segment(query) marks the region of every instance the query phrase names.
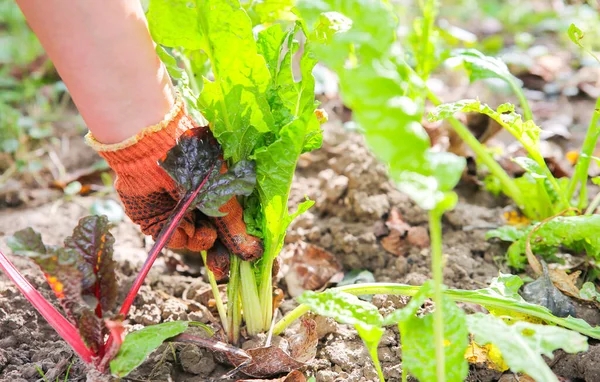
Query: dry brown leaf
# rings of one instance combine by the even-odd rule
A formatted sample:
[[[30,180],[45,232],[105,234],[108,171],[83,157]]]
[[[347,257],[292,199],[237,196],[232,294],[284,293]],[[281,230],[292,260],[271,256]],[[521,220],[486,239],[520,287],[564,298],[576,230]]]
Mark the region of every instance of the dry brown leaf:
[[[534,379],[525,374],[514,374],[510,373],[512,374],[506,374],[502,375],[498,382],[536,382]]]
[[[566,274],[565,270],[559,269],[550,269],[549,274],[550,278],[555,286],[566,295],[576,298],[581,299],[580,294],[579,288],[575,285],[582,271],[577,271],[570,274]]]
[[[295,360],[306,363],[315,358],[318,341],[317,324],[313,319],[307,318],[302,318],[299,332],[291,336],[288,340],[290,348],[290,354]]]
[[[315,245],[302,242],[293,245],[293,255],[285,260],[289,268],[284,277],[288,288],[288,293],[293,297],[300,296],[305,290],[320,290],[330,283],[339,282],[343,278],[342,267],[339,261],[334,255],[322,248]]]
[[[428,232],[426,228],[418,226],[411,226],[404,221],[398,210],[395,208],[391,210],[390,215],[386,223],[386,225],[389,230],[389,235],[381,239],[381,243],[384,249],[389,252],[398,256],[405,256],[412,245],[421,248],[425,248],[430,245],[430,241]]]
[[[302,372],[296,370],[283,377],[275,379],[246,379],[238,380],[235,382],[306,382],[306,378]]]
[[[301,324],[300,331],[296,334],[289,338],[288,342],[290,353],[275,345],[268,347],[263,347],[248,349],[244,350],[252,359],[248,360],[230,353],[225,354],[230,362],[237,367],[239,371],[249,376],[254,377],[264,378],[285,373],[289,373],[300,368],[307,362],[313,359],[316,354],[316,348],[318,341],[315,321],[311,319],[302,319]],[[280,344],[287,343],[283,340]]]

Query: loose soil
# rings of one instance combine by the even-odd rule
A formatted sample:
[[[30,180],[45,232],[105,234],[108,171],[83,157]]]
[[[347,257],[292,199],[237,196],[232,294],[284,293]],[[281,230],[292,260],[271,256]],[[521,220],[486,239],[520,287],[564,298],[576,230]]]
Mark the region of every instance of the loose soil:
[[[426,236],[427,215],[396,189],[386,176],[385,167],[377,162],[365,146],[361,136],[344,130],[339,120],[325,125],[325,141],[322,149],[303,156],[297,170],[290,203],[292,209],[307,196],[317,203],[290,227],[282,257],[287,258],[298,249],[301,242],[312,244],[333,254],[345,272],[358,269],[371,271],[376,281],[405,283],[418,286],[430,277],[430,255]],[[41,381],[38,369],[43,371],[48,381],[64,378],[67,368],[71,365],[68,381],[97,381],[99,376],[87,373],[71,350],[45,322],[4,275],[0,275],[0,382]],[[485,287],[501,268],[505,247],[485,240],[485,232],[502,224],[507,202],[476,190],[475,185],[460,188],[460,201],[455,210],[445,215],[443,229],[445,262],[444,275],[448,287],[470,289]],[[160,259],[152,270],[133,307],[128,324],[129,330],[170,320],[188,320],[206,323],[216,322],[208,285],[203,278],[190,276],[193,271],[177,272],[170,265],[174,262]],[[349,381],[376,381],[377,377],[364,346],[354,330],[327,319],[317,318],[319,342],[316,358],[305,366],[304,374],[315,376],[318,382]],[[191,344],[162,345],[127,381],[215,381],[231,368],[221,363],[208,351]],[[39,231],[49,244],[58,244],[69,234],[79,218],[85,216],[96,197],[90,196],[2,210],[0,218],[0,238],[29,225]],[[118,278],[125,292],[152,243],[126,218],[111,230],[116,237],[115,256],[119,263]],[[549,363],[555,372],[566,381],[600,381],[600,345],[593,343],[588,352],[572,356],[559,351]],[[401,350],[397,328],[390,328],[385,333],[379,346],[379,355],[387,381],[401,381]],[[393,229],[387,222],[396,211],[407,226],[417,227],[415,236],[406,243],[400,240],[392,253],[383,247],[382,241]],[[52,300],[50,291],[39,271],[24,259],[12,257],[17,266],[42,294]],[[377,295],[371,301],[385,314],[406,304],[406,298]],[[468,381],[498,381],[502,373],[472,366]],[[600,324],[600,317],[595,309],[580,306],[577,313],[593,324]],[[288,287],[284,277],[289,268],[285,262],[278,277],[280,287],[287,293]],[[280,310],[283,315],[297,305],[288,295]],[[0,248],[9,253],[4,241],[0,239]],[[177,256],[167,250],[165,255],[172,260]],[[482,308],[464,305],[471,312]],[[296,329],[293,325],[286,334],[294,333]]]

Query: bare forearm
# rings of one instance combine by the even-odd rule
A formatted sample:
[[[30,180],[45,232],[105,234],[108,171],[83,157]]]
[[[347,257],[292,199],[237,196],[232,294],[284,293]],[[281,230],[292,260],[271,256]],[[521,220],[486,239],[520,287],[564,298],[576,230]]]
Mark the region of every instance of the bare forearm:
[[[173,103],[170,80],[154,50],[154,45],[149,34],[141,5],[138,0],[16,0],[30,25],[40,40],[69,90],[80,112],[96,139],[104,143],[117,143],[133,135],[145,127],[159,122],[168,111]]]

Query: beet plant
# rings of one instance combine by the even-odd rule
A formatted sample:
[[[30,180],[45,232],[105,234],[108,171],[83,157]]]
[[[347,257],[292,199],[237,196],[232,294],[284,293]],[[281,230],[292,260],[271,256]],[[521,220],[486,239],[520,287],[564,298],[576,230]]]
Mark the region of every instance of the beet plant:
[[[115,263],[112,259],[114,239],[110,233],[108,219],[104,216],[91,216],[81,219],[71,236],[65,239],[63,247],[44,245],[40,235],[30,228],[19,231],[7,241],[14,254],[30,258],[40,267],[67,316],[67,319],[27,281],[5,255],[0,252],[0,267],[46,320],[74,350],[84,362],[102,372],[106,372],[109,366],[115,376],[124,376],[136,367],[165,340],[182,334],[188,327],[188,322],[165,323],[145,328],[126,337],[122,325],[152,265],[189,209],[197,208],[209,215],[218,216],[220,207],[234,195],[249,195],[255,187],[255,170],[252,162],[240,162],[223,173],[219,146],[206,137],[201,139],[200,128],[195,128],[182,135],[177,144],[160,163],[167,173],[182,186],[181,199],[158,237],[119,310],[115,311],[118,289],[115,271]],[[185,340],[237,354],[236,349],[188,336]],[[209,263],[215,272],[219,271],[218,262]]]
[[[233,255],[230,262],[227,306],[218,302],[222,323],[232,343],[238,343],[242,314],[249,335],[268,330],[272,323],[273,307],[272,269],[275,259],[282,247],[286,229],[294,218],[314,204],[308,200],[299,205],[294,213],[288,212],[288,200],[291,183],[299,156],[320,146],[321,142],[320,122],[315,114],[314,81],[312,70],[317,61],[313,57],[310,41],[303,44],[299,64],[301,78],[294,78],[293,65],[300,48],[298,39],[303,33],[300,24],[291,22],[287,27],[277,23],[259,31],[255,39],[251,19],[238,1],[177,1],[151,0],[147,16],[152,36],[158,45],[157,51],[183,94],[187,95],[187,105],[198,117],[210,121],[211,130],[223,149],[223,158],[230,167],[245,161],[253,161],[256,169],[256,189],[241,200],[244,209],[244,218],[250,234],[263,238],[265,248],[264,257],[254,262],[242,261]],[[254,16],[261,17],[260,8]]]

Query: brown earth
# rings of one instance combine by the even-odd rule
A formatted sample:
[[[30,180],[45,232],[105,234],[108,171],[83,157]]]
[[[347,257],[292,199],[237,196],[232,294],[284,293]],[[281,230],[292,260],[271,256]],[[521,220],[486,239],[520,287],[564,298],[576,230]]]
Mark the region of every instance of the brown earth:
[[[302,158],[296,174],[290,204],[291,209],[307,196],[317,202],[311,210],[298,218],[289,230],[283,258],[301,241],[314,244],[332,253],[345,270],[364,269],[372,272],[376,281],[397,282],[420,286],[430,276],[427,228],[427,215],[396,189],[386,176],[385,167],[376,161],[365,147],[361,136],[344,131],[338,122],[331,122],[325,128],[325,142],[323,148]],[[0,381],[41,381],[36,366],[44,372],[48,381],[64,378],[67,367],[72,363],[68,380],[96,380],[97,376],[87,374],[71,350],[32,308],[5,276],[0,275]],[[444,217],[443,235],[445,262],[444,279],[451,288],[475,289],[483,287],[498,273],[505,248],[498,244],[487,242],[483,236],[488,229],[501,225],[505,202],[468,187],[462,187],[458,206]],[[216,322],[215,313],[206,308],[208,285],[201,279],[170,272],[160,259],[148,277],[129,318],[129,329],[171,320],[188,320],[206,323]],[[320,339],[316,358],[305,367],[306,375],[314,375],[318,382],[341,381],[376,381],[377,377],[362,342],[353,329],[328,320],[318,319]],[[217,361],[211,352],[189,344],[165,344],[152,354],[147,362],[130,376],[132,381],[206,381],[215,379],[231,369]],[[80,218],[87,215],[94,196],[27,207],[3,209],[0,216],[0,236],[4,237],[19,229],[30,226],[39,231],[49,244],[59,244]],[[118,276],[123,292],[133,279],[136,270],[152,243],[126,218],[112,229],[116,239],[115,256],[120,265]],[[592,345],[588,353],[575,355],[558,354],[551,364],[556,373],[567,381],[600,381],[600,346]],[[387,381],[401,381],[401,352],[397,328],[390,328],[385,333],[379,346],[379,356]],[[397,247],[394,254],[383,248],[382,241],[392,229],[386,224],[394,208],[409,227],[417,227],[412,240]],[[40,273],[25,260],[11,257],[28,278],[48,298],[51,294]],[[373,303],[385,314],[407,302],[402,297],[373,296]],[[472,366],[468,381],[497,381],[500,373]],[[586,317],[592,324],[600,322],[598,311],[587,309]],[[284,314],[297,304],[288,297],[279,310]],[[281,279],[280,288],[287,290],[285,279]],[[4,240],[0,240],[0,249],[7,251]]]

